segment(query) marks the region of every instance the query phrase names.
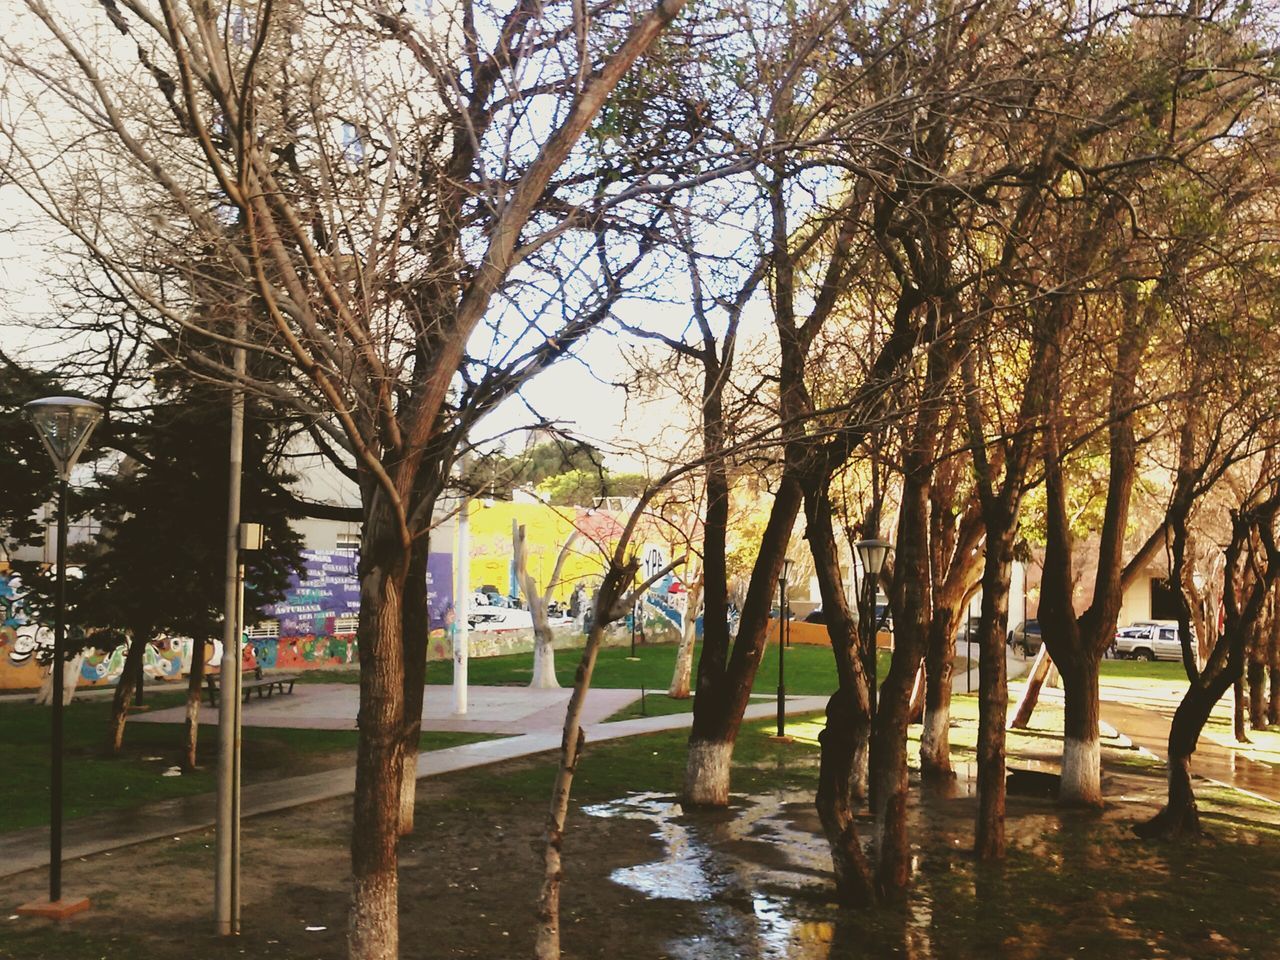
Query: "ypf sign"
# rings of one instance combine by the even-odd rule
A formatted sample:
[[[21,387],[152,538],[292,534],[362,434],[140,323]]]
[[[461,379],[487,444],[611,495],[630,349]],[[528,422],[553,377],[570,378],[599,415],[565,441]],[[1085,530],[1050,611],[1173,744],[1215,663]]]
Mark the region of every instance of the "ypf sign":
[[[647,544],[644,549],[642,556],[642,569],[643,581],[648,581],[659,574],[667,564],[666,554],[660,546],[652,544]]]

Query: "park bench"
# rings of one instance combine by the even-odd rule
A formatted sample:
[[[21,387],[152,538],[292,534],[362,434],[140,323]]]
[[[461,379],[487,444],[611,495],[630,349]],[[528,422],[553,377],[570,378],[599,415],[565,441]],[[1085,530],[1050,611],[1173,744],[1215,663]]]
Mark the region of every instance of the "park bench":
[[[284,675],[264,677],[258,669],[252,678],[242,678],[241,684],[243,701],[247,703],[252,692],[257,691],[259,698],[273,696],[277,690],[282,694],[292,694],[294,684],[297,679],[296,675]],[[210,705],[216,707],[220,688],[219,680],[211,675],[206,678]]]

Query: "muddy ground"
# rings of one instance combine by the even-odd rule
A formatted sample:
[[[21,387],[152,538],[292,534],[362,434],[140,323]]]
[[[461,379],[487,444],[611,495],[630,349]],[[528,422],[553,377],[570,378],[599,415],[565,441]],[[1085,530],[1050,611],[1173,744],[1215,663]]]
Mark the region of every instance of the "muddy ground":
[[[1280,864],[1270,810],[1235,806],[1230,796],[1207,806],[1213,838],[1189,846],[1138,842],[1127,826],[1157,809],[1162,782],[1159,766],[1121,751],[1106,751],[1108,808],[1100,814],[1059,812],[1047,798],[1010,798],[1010,859],[1001,866],[981,870],[968,854],[974,805],[964,774],[951,791],[912,791],[916,885],[909,903],[862,915],[835,905],[825,849],[811,803],[817,756],[811,744],[768,745],[754,728],[742,745],[732,810],[689,814],[675,800],[683,735],[662,735],[605,745],[587,756],[568,833],[563,917],[565,957],[616,960],[718,958],[814,960],[860,957],[960,958],[985,957],[1280,957],[1272,927]],[[94,910],[61,927],[27,919],[0,920],[0,957],[26,960],[250,958],[338,958],[344,956],[350,803],[334,801],[244,823],[244,936],[229,942],[211,937],[212,835],[208,830],[68,864],[66,889],[93,898]],[[533,903],[540,883],[541,830],[550,781],[550,760],[544,757],[422,782],[416,834],[403,843],[401,863],[402,958],[511,958],[531,956]],[[43,871],[7,880],[4,895],[11,905],[41,895]]]

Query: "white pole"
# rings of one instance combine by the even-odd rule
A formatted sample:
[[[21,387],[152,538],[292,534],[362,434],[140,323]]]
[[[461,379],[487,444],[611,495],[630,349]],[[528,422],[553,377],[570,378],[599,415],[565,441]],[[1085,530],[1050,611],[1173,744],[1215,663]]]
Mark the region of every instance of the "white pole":
[[[454,690],[455,714],[466,715],[468,707],[469,624],[467,618],[470,592],[469,581],[470,549],[468,516],[471,504],[471,497],[464,497],[457,525],[457,547],[455,556],[454,639],[453,645],[454,673],[453,680]]]

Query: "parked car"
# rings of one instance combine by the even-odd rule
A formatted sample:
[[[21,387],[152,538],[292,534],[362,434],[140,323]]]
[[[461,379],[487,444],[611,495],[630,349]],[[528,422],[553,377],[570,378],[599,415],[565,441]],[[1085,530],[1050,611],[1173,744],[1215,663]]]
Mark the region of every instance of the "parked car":
[[[826,618],[822,607],[820,606],[809,612],[803,619],[804,623],[826,624]]]
[[[1043,643],[1041,627],[1037,619],[1023,621],[1009,631],[1007,638],[1008,645],[1025,656],[1037,654]]]
[[[1182,650],[1177,623],[1172,621],[1140,621],[1118,630],[1115,637],[1114,650],[1117,657],[1140,660],[1181,660]]]

